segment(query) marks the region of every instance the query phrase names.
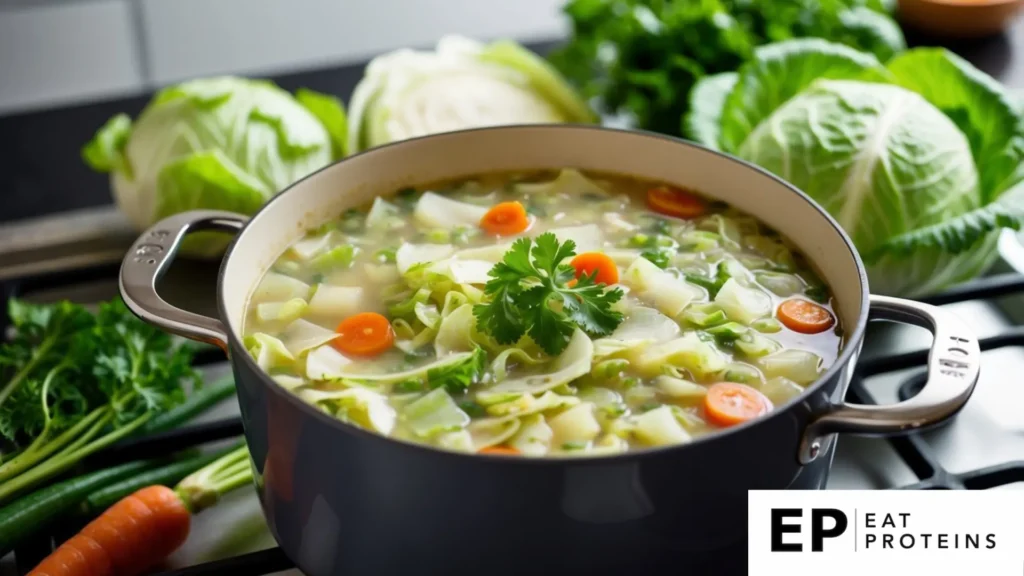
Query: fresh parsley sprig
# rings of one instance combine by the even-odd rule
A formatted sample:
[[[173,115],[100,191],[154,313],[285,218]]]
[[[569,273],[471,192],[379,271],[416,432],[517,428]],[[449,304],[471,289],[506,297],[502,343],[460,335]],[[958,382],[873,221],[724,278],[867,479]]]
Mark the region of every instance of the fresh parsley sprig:
[[[623,320],[622,314],[612,309],[612,305],[623,297],[623,292],[619,288],[609,289],[594,282],[597,273],[576,278],[574,268],[562,261],[575,255],[575,242],[568,240],[561,244],[553,233],[544,233],[534,240],[523,238],[515,241],[503,260],[492,268],[489,274],[492,278],[484,289],[490,301],[473,307],[478,329],[490,335],[501,345],[514,344],[526,333],[549,355],[557,355],[565,349],[576,326],[595,337],[610,334]],[[568,285],[573,278],[576,284]]]

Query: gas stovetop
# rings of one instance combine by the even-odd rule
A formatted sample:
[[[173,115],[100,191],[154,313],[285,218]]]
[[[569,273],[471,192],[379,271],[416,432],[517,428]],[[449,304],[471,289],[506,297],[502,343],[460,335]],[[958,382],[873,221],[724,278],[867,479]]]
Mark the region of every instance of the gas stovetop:
[[[896,439],[841,437],[828,485],[828,489],[961,489],[1018,488],[1024,486],[1024,422],[1018,407],[1024,404],[1024,390],[1018,375],[1024,374],[1024,251],[1020,238],[1006,231],[1000,241],[1001,260],[988,276],[927,300],[961,315],[977,331],[984,352],[981,379],[972,398],[953,422],[939,429]],[[66,298],[86,304],[116,296],[120,258],[135,235],[113,208],[80,212],[73,221],[62,215],[0,229],[0,298],[16,296],[40,302]],[[161,575],[301,576],[270,536],[253,490],[240,490],[194,519],[189,541],[170,559]],[[889,403],[915,395],[923,381],[930,335],[924,329],[875,322],[870,328],[847,399],[862,403]],[[98,461],[104,464],[200,445],[222,444],[242,434],[237,404],[232,398],[183,429],[114,446]],[[217,262],[200,263],[177,260],[161,283],[161,293],[174,304],[200,312],[213,313]],[[76,527],[71,525],[61,532],[39,537],[0,561],[0,574],[24,574]],[[202,352],[195,360],[210,382],[229,375],[229,366],[217,350]]]

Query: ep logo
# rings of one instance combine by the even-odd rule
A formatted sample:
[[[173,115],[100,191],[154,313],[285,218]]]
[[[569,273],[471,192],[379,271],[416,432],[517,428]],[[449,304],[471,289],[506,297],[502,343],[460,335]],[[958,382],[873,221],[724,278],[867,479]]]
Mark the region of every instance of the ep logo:
[[[804,552],[804,540],[801,536],[805,525],[809,522],[810,548],[811,552],[822,552],[825,539],[835,538],[845,533],[849,524],[847,516],[842,510],[831,508],[811,508],[807,516],[802,508],[771,508],[770,548],[772,552]]]

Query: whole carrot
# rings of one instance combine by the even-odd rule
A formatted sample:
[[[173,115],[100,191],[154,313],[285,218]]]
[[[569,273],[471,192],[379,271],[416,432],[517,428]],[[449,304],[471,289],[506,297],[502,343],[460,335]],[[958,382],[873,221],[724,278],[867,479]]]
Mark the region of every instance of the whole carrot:
[[[158,485],[143,488],[117,502],[41,562],[28,576],[138,576],[160,563],[187,539],[192,515],[216,503],[222,495],[251,481],[247,448],[242,446],[182,480],[174,489]]]

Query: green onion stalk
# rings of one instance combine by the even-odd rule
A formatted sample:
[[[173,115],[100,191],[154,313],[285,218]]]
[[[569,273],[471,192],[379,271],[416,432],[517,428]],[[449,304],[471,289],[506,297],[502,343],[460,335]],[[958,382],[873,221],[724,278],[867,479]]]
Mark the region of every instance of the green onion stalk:
[[[247,446],[243,444],[183,479],[175,488],[175,492],[193,514],[213,506],[225,495],[252,482],[253,475]]]

